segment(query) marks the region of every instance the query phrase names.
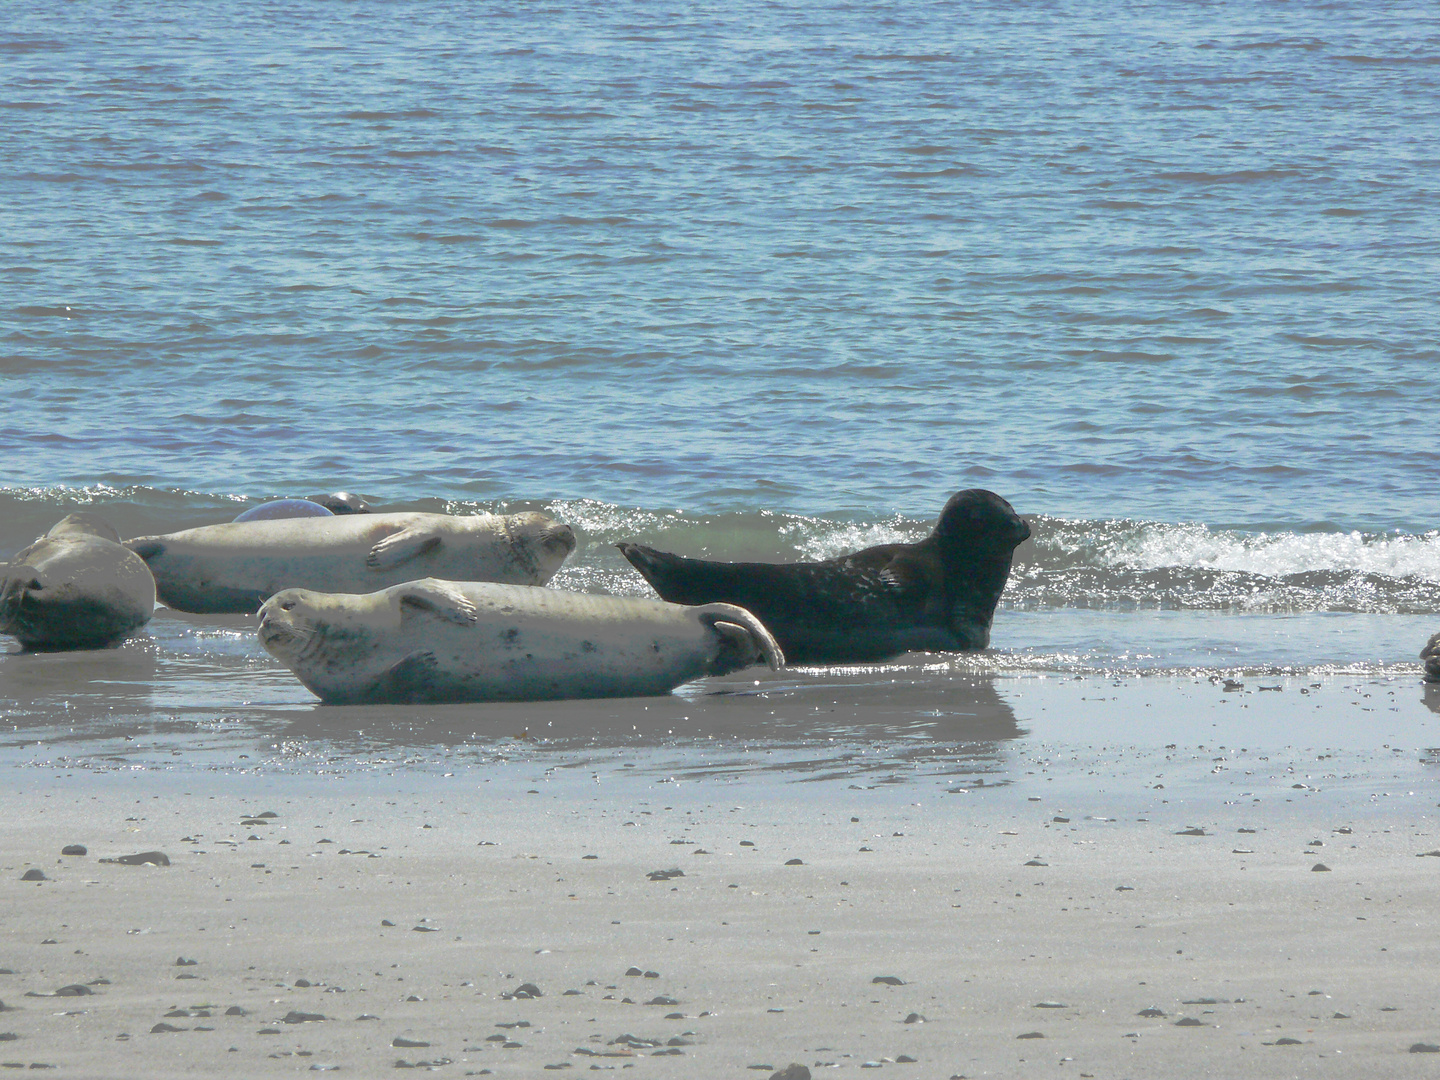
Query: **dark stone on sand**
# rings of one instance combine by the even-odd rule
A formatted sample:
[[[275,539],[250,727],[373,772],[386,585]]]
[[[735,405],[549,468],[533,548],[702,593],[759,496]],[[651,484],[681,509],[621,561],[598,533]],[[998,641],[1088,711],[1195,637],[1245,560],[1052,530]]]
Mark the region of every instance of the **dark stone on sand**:
[[[902,1022],[906,1024],[922,1023],[926,1022],[926,1018],[920,1014],[911,1011]]]
[[[575,989],[568,989],[563,992],[562,996],[578,996],[582,995],[582,991]]]
[[[1046,1001],[1037,1003],[1034,1008],[1051,1009],[1062,1009],[1070,1007],[1064,1003]]]
[[[184,1031],[188,1029],[161,1022],[156,1024],[150,1029],[150,1033],[167,1033]]]
[[[1202,836],[1207,835],[1205,829],[1198,827],[1193,827],[1178,831],[1173,835],[1186,836]]]
[[[135,854],[120,856],[114,858],[98,860],[103,863],[126,865],[141,865],[170,866],[170,860],[165,853],[157,851],[149,851]]]
[[[426,1048],[431,1045],[429,1042],[409,1039],[398,1036],[392,1040],[392,1047],[397,1048]]]
[[[1278,1046],[1298,1045],[1302,1045],[1302,1041],[1291,1037],[1283,1037],[1276,1040],[1274,1044]]]
[[[188,1018],[190,1014],[189,1010],[177,1008],[163,1015],[167,1018]]]
[[[62,848],[61,854],[64,856],[84,856],[88,853],[87,849],[84,845],[76,844],[72,844]]]
[[[663,995],[657,996],[643,1003],[648,1006],[674,1006],[681,1003],[677,1000]]]
[[[543,996],[542,992],[535,984],[526,982],[522,984],[513,991],[502,995],[502,999],[508,1000],[517,999],[530,999],[539,998]]]
[[[19,1037],[17,1033],[11,1032],[0,1032],[0,1042],[16,1041]]]
[[[1211,997],[1202,997],[1200,998],[1183,1000],[1181,1004],[1190,1005],[1211,1005],[1228,1003],[1228,999],[1218,999]]]
[[[1331,1018],[1334,1019],[1347,1019],[1351,1018],[1349,1014],[1345,1014],[1340,1012],[1335,1012]]]
[[[625,973],[626,976],[633,977],[638,977],[644,974],[640,968],[631,966]]]
[[[1331,868],[1322,863],[1318,863],[1311,867],[1312,872],[1330,872]]]
[[[437,932],[439,928],[421,925],[417,925],[411,928],[413,932]]]
[[[243,1016],[248,1015],[247,1010],[237,1005],[226,1008],[224,1015],[231,1016]]]
[[[872,979],[872,984],[881,984],[893,986],[897,986],[906,985],[903,980],[895,976],[877,976]]]
[[[901,1054],[896,1057],[896,1063],[914,1063],[918,1060],[907,1055]]]
[[[792,1062],[787,1067],[772,1074],[769,1080],[811,1080],[810,1070],[802,1064]]]
[[[795,865],[804,865],[803,860],[797,858],[793,858],[786,861],[784,865],[790,866]]]
[[[94,991],[89,987],[82,984],[70,984],[57,989],[53,995],[57,997],[88,996],[93,995]]]
[[[1020,1040],[1031,1039],[1042,1039],[1045,1037],[1042,1032],[1034,1031],[1020,1034],[1016,1038]]]
[[[1023,865],[1033,867],[1045,867],[1049,864],[1039,860],[1031,859]]]
[[[324,1014],[301,1012],[303,1011],[292,1010],[282,1018],[282,1022],[288,1024],[296,1024],[310,1022],[317,1022],[326,1020]]]
[[[387,919],[382,919],[380,925],[384,927],[392,927],[397,925],[391,921]]]
[[[22,875],[20,880],[25,881],[41,881],[48,880],[44,872],[36,868],[29,869]]]
[[[267,1028],[258,1029],[257,1034],[264,1036],[271,1036],[280,1035],[281,1033],[279,1028]]]
[[[1174,1026],[1185,1026],[1189,1027],[1196,1026],[1203,1026],[1199,1019],[1188,1017],[1183,1017],[1176,1021]]]
[[[1440,1053],[1440,1045],[1417,1042],[1410,1046],[1408,1052],[1411,1053]]]
[[[1137,1016],[1148,1018],[1159,1018],[1167,1016],[1164,1011],[1156,1007],[1149,1007],[1138,1012]]]
[[[678,868],[669,868],[671,869],[657,870],[650,872],[646,875],[649,880],[658,881],[685,876],[683,871]]]
[[[196,966],[198,961],[181,956],[177,958],[174,966],[183,967]]]

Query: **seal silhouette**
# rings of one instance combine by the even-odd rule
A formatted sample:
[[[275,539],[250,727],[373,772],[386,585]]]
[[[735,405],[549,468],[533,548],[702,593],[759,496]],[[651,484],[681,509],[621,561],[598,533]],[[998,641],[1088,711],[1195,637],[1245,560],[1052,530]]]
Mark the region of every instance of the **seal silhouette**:
[[[1431,682],[1440,682],[1440,632],[1430,638],[1420,653],[1420,657],[1424,663],[1424,678]]]
[[[721,562],[683,557],[633,543],[620,543],[617,547],[665,600],[685,604],[721,602],[738,605],[754,613],[775,636],[791,664],[871,662],[911,651],[963,651],[987,648],[994,611],[1009,575],[1014,548],[1030,536],[1030,528],[1001,496],[979,488],[958,492],[948,500],[931,535],[918,543],[881,545],[825,561],[782,564]]]
[[[146,564],[134,553],[121,545],[117,531],[93,515],[76,512],[63,519],[32,544],[18,553],[9,565],[0,566],[0,629],[16,636],[27,650],[95,649],[112,643],[151,620],[156,602],[156,584]]]
[[[284,588],[297,587],[329,592],[365,592],[428,576],[459,580],[486,580],[536,585],[548,582],[577,544],[571,527],[534,511],[512,515],[458,516],[418,513],[328,515],[225,523],[125,541],[151,567],[161,602],[177,610],[199,613],[254,613],[265,599]]]
[[[525,700],[657,695],[701,676],[722,674],[763,661],[778,669],[784,657],[763,625],[748,612],[722,603],[689,608],[650,599],[583,594],[529,586],[424,579],[361,595],[286,589],[273,596],[261,607],[258,634],[261,644],[325,702],[358,704]]]

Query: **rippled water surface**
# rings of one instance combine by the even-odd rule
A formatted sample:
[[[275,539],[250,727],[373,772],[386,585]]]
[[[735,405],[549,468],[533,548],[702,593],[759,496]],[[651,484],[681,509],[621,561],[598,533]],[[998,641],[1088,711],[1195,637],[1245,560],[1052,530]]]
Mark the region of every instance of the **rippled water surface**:
[[[0,557],[81,505],[111,516],[126,536],[219,521],[261,498],[351,488],[381,506],[455,511],[545,507],[575,525],[583,544],[557,585],[594,590],[642,590],[610,545],[628,538],[721,558],[814,558],[925,533],[950,492],[975,485],[1000,491],[1033,523],[1000,614],[989,671],[1278,668],[1407,671],[1440,607],[1435,368],[1440,330],[1440,240],[1435,229],[1440,13],[1431,5],[1188,3],[747,3],[680,7],[640,3],[502,8],[441,3],[128,6],[40,5],[9,12],[0,42],[0,313]],[[253,690],[238,671],[269,662],[252,643],[154,623],[163,683],[197,656],[220,703]],[[0,660],[0,697],[28,710],[10,659]]]

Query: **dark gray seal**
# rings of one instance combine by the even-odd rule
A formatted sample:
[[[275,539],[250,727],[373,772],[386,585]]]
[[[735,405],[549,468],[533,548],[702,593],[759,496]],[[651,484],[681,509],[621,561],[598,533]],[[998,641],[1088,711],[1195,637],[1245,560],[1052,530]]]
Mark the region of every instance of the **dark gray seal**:
[[[1429,639],[1425,647],[1421,650],[1420,657],[1424,663],[1424,676],[1427,681],[1440,682],[1440,632]]]
[[[151,620],[156,602],[155,580],[142,558],[120,544],[118,534],[109,525],[90,514],[76,513],[66,517],[0,569],[0,630],[13,634],[27,650],[55,650],[98,648],[111,644]]]
[[[682,557],[632,543],[619,543],[618,548],[665,600],[683,604],[729,603],[750,610],[770,629],[791,664],[871,662],[911,651],[962,651],[982,649],[988,646],[993,614],[1008,577],[1014,548],[1030,536],[1030,529],[1006,500],[987,490],[970,489],[950,497],[931,536],[917,543],[881,545],[827,561],[783,564],[720,562]]]
[[[245,510],[234,518],[233,522],[240,522],[308,517],[327,517],[334,516],[330,509],[318,501],[307,499],[287,498],[265,502]]]

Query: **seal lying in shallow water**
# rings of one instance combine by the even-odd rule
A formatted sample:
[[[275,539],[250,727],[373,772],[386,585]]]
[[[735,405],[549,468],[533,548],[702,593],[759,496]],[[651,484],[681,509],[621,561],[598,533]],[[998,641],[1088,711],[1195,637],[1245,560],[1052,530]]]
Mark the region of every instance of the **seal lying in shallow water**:
[[[327,703],[398,703],[527,700],[657,695],[701,676],[723,674],[762,661],[778,669],[785,660],[770,634],[751,613],[723,603],[687,608],[650,599],[583,594],[524,586],[425,579],[362,595],[321,593],[291,588],[272,596],[260,610],[259,640],[265,649],[291,669],[305,686]]]
[[[283,588],[297,587],[329,592],[365,592],[426,576],[539,585],[549,580],[576,546],[570,527],[533,511],[512,515],[456,516],[420,513],[368,514],[232,522],[126,541],[126,546],[144,558],[153,573],[161,601],[174,609],[200,613],[252,613],[267,598]]]
[[[122,546],[114,529],[91,514],[75,513],[64,518],[30,546],[19,552],[9,565],[0,565],[0,629],[16,636],[28,650],[97,648],[110,644],[151,620],[156,602],[156,585],[150,570],[136,554]]]
[[[1431,637],[1420,653],[1420,657],[1424,662],[1424,676],[1427,681],[1440,682],[1440,632]]]
[[[994,612],[1008,576],[1014,548],[1031,534],[1028,526],[1005,500],[990,491],[970,489],[950,497],[931,536],[914,544],[886,544],[822,562],[784,564],[719,562],[681,557],[632,543],[619,543],[618,548],[664,599],[681,604],[732,603],[753,612],[772,632],[792,664],[869,662],[911,651],[978,650],[987,647]]]

